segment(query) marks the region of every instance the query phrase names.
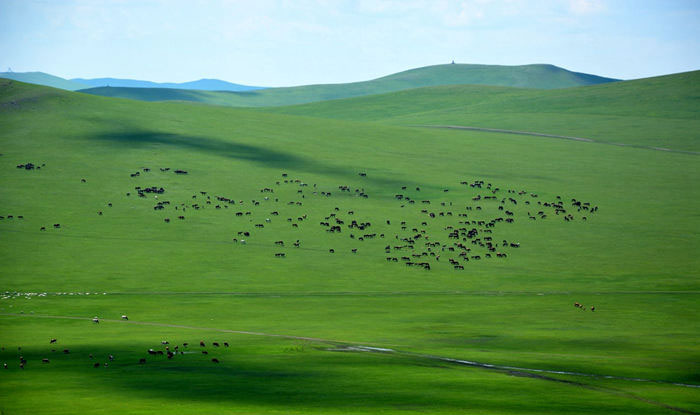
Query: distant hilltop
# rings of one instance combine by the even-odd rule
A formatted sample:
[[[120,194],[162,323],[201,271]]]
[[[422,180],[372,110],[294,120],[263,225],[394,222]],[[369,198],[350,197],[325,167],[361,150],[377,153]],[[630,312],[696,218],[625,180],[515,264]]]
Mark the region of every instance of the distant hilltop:
[[[158,83],[149,81],[113,78],[104,78],[86,79],[82,78],[66,79],[42,72],[0,72],[0,78],[4,78],[62,89],[73,91],[97,87],[122,87],[145,88],[161,88],[191,90],[222,91],[227,91],[242,92],[263,89],[264,87],[242,85],[228,82],[216,79],[202,79],[195,81],[180,83]]]
[[[88,88],[109,86],[114,87],[149,88],[163,88],[193,90],[220,91],[232,91],[239,92],[263,89],[264,87],[242,85],[228,82],[216,79],[202,79],[195,81],[180,83],[158,83],[149,81],[113,78],[96,78],[92,79],[74,78],[69,81],[76,82],[85,85],[80,89]]]

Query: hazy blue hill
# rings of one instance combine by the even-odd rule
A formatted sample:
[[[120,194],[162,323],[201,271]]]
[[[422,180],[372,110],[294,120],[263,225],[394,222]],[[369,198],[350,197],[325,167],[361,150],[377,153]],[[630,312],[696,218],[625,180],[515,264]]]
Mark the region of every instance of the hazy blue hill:
[[[353,83],[311,85],[238,92],[211,92],[203,91],[192,94],[158,93],[146,90],[94,89],[83,91],[91,94],[144,100],[149,101],[160,100],[183,99],[217,105],[240,106],[282,106],[385,93],[430,86],[466,84],[517,87],[539,89],[554,89],[612,82],[617,80],[573,72],[551,65],[500,66],[494,65],[448,64],[431,66],[409,70],[373,80]]]
[[[215,79],[202,79],[195,81],[180,83],[158,83],[149,81],[128,79],[112,78],[97,78],[91,79],[75,78],[70,80],[85,85],[81,89],[99,87],[118,87],[141,88],[168,88],[192,90],[223,91],[247,91],[261,89],[264,87],[250,86],[237,84]]]
[[[78,90],[78,92],[94,95],[109,97],[115,97],[126,98],[144,101],[189,101],[198,102],[205,101],[213,92],[207,91],[165,88],[137,87],[119,87],[104,86]],[[212,99],[217,97],[215,95]]]
[[[41,72],[0,72],[0,78],[10,79],[33,84],[48,86],[61,89],[74,91],[79,89],[86,88],[83,84],[45,73]]]

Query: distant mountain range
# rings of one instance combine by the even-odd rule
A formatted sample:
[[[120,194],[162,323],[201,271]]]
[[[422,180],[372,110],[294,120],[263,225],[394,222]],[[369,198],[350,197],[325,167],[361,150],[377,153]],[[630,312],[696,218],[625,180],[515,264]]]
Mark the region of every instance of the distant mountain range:
[[[215,79],[202,79],[195,81],[180,83],[159,83],[148,81],[127,79],[111,78],[97,78],[93,79],[75,78],[69,80],[42,72],[0,72],[0,78],[5,78],[62,89],[74,91],[83,89],[99,87],[120,87],[143,88],[161,88],[191,90],[220,91],[232,91],[241,92],[261,89],[264,87],[250,86],[237,84]]]
[[[102,87],[119,87],[142,88],[159,88],[214,91],[236,91],[236,92],[262,89],[265,87],[250,86],[232,83],[216,79],[202,79],[195,81],[180,83],[159,83],[148,81],[127,79],[109,78],[99,78],[91,79],[76,78],[69,80],[85,85],[83,88]]]
[[[444,64],[413,69],[367,81],[348,83],[311,85],[277,88],[265,88],[236,84],[214,79],[205,79],[182,83],[160,83],[138,80],[110,78],[87,79],[79,78],[68,80],[40,72],[22,73],[7,72],[0,73],[1,77],[96,95],[126,98],[148,101],[164,101],[175,100],[199,102],[214,105],[260,107],[290,105],[394,92],[421,87],[451,85],[477,85],[513,87],[535,89],[556,89],[614,82],[619,80],[571,71],[553,65],[539,64],[515,66],[464,64]]]
[[[199,102],[213,105],[257,107],[290,105],[394,92],[421,87],[449,85],[475,85],[502,86],[535,89],[556,89],[614,82],[618,80],[593,75],[575,72],[551,65],[542,64],[514,66],[460,64],[444,64],[413,69],[368,81],[350,83],[311,85],[236,92],[230,91],[200,91],[179,89],[104,87],[83,90],[79,92],[103,96],[127,98],[148,101],[163,101],[174,100]]]
[[[41,72],[0,72],[0,78],[10,79],[28,83],[49,86],[55,88],[73,91],[86,88],[85,84],[83,84],[45,73]]]

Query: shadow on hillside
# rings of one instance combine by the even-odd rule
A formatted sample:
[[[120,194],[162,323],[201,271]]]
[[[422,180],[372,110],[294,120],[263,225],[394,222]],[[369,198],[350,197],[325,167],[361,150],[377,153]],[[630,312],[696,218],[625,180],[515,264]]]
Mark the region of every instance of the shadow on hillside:
[[[129,391],[130,396],[141,399],[165,398],[174,406],[196,403],[217,404],[224,408],[234,405],[253,406],[260,410],[302,411],[306,408],[329,409],[354,412],[361,409],[378,412],[408,405],[425,410],[438,406],[450,408],[458,412],[462,410],[457,403],[430,393],[438,388],[438,380],[426,386],[422,382],[417,390],[402,390],[400,386],[386,386],[395,372],[412,373],[423,366],[409,359],[386,356],[333,353],[316,350],[283,353],[275,352],[265,356],[258,356],[254,350],[236,347],[235,337],[227,340],[232,343],[232,348],[200,348],[192,341],[187,354],[168,359],[164,356],[151,356],[146,353],[147,348],[123,350],[123,344],[108,349],[103,346],[88,346],[70,347],[70,354],[23,350],[28,365],[22,372],[23,376],[50,373],[52,377],[68,379],[100,393],[108,394],[112,388],[120,392]],[[57,395],[65,391],[58,381],[54,386]],[[115,360],[104,367],[107,356],[114,354]],[[49,356],[51,364],[42,364],[40,359]],[[164,345],[152,345],[155,349],[164,350]],[[17,360],[13,353],[4,360]],[[146,364],[138,364],[140,358],[146,358]],[[220,363],[212,363],[211,358],[219,359]],[[14,364],[11,372],[19,372]],[[415,384],[410,381],[402,386]],[[206,349],[209,355],[200,353]]]
[[[152,145],[164,146],[191,151],[193,150],[204,154],[257,163],[268,167],[340,177],[346,179],[357,179],[360,169],[329,165],[306,157],[275,149],[200,136],[183,135],[160,132],[132,130],[123,132],[109,132],[91,136],[91,137],[123,147],[128,146],[133,148],[146,147]],[[381,186],[388,186],[397,187],[405,185],[405,181],[370,176],[362,178],[363,182]],[[429,188],[428,184],[414,183]]]
[[[175,147],[188,150],[194,150],[204,153],[225,157],[268,164],[281,167],[294,168],[301,166],[312,166],[316,163],[298,156],[287,153],[258,146],[223,141],[204,137],[179,135],[168,133],[141,131],[130,131],[117,133],[111,132],[92,137],[124,146],[138,147],[152,144]],[[313,168],[318,169],[319,165]]]

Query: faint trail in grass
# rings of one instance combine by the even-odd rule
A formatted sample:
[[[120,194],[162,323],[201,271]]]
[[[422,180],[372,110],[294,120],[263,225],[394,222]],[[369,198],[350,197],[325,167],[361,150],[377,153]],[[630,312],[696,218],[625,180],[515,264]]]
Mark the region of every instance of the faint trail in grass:
[[[167,291],[100,292],[106,295],[129,296],[151,295],[168,296],[226,296],[279,298],[284,297],[324,297],[349,296],[372,297],[403,296],[539,296],[586,295],[700,295],[700,291],[594,291],[580,291],[576,290],[566,291],[493,291],[483,290],[485,291],[331,291],[325,292],[321,291],[311,292],[225,292],[221,291],[201,292],[193,291],[189,292]],[[46,295],[61,296],[68,295],[61,292],[47,292]]]
[[[352,342],[301,336],[275,334],[259,332],[238,330],[233,330],[217,328],[199,327],[174,324],[149,322],[145,322],[130,320],[104,319],[100,317],[99,322],[105,322],[126,324],[144,326],[150,326],[182,329],[204,331],[211,331],[225,333],[249,335],[299,340],[303,340],[322,343],[335,344],[346,344]],[[15,317],[27,317],[49,319],[59,319],[88,321],[92,322],[92,317],[66,316],[43,315],[37,314],[0,313],[0,316]]]
[[[593,143],[635,148],[677,153],[693,155],[700,155],[700,152],[681,150],[677,150],[659,147],[620,143],[601,141],[588,138],[531,132],[523,131],[500,129],[467,126],[451,125],[412,125],[411,127],[429,128],[448,129],[465,130],[481,132],[485,132],[509,134],[561,139]]]

